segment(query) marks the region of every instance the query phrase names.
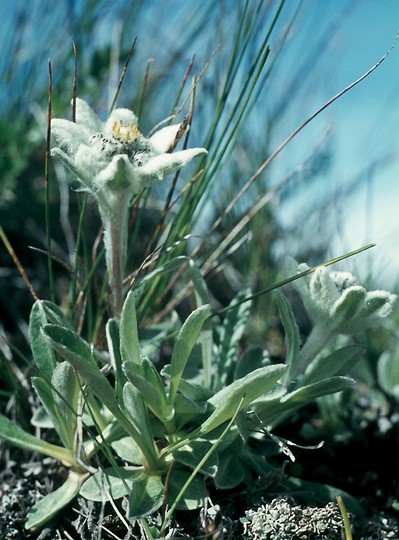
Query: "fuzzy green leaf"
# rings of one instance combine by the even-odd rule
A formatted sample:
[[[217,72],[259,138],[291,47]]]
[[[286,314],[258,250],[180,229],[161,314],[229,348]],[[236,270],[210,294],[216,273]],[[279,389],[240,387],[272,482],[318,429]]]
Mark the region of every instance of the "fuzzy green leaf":
[[[135,442],[131,437],[124,437],[120,439],[111,443],[112,447],[120,458],[125,461],[132,464],[137,465],[142,465],[142,454],[139,448]]]
[[[309,403],[321,396],[335,393],[353,387],[355,381],[348,377],[337,376],[308,385],[302,387],[288,394],[282,398],[282,402],[286,405],[295,405]]]
[[[168,404],[165,390],[162,381],[153,376],[153,371],[150,369],[145,369],[144,366],[133,362],[124,362],[123,367],[124,371],[129,381],[137,388],[145,402],[155,415],[163,422],[167,422],[171,420],[174,414],[173,408]]]
[[[84,360],[95,365],[94,359],[92,355],[90,345],[86,342],[72,330],[56,324],[48,324],[43,327],[43,331],[46,336],[50,338],[53,349],[61,355],[66,360],[71,361],[72,364],[78,360]]]
[[[72,449],[76,441],[77,412],[78,400],[80,392],[80,385],[75,371],[69,362],[62,362],[58,364],[53,373],[52,382],[54,402],[60,422],[64,432],[64,437],[68,443],[68,447]]]
[[[46,381],[50,382],[56,363],[55,354],[47,339],[42,333],[41,329],[47,323],[47,319],[43,304],[39,299],[34,304],[31,311],[29,322],[29,339],[33,356],[34,358],[40,374]]]
[[[207,401],[214,407],[214,411],[210,416],[202,425],[200,429],[200,434],[205,434],[232,418],[236,412],[241,400],[242,400],[240,408],[243,409],[252,403],[258,397],[269,390],[283,375],[287,366],[281,365],[273,365],[255,370],[244,377],[235,381],[215,394],[215,395]]]
[[[59,460],[70,466],[74,465],[75,461],[74,457],[71,451],[67,449],[41,440],[25,431],[12,422],[6,417],[0,414],[0,438],[4,439],[17,447],[34,452],[39,452]]]
[[[267,352],[263,348],[258,346],[254,346],[246,350],[239,359],[236,366],[234,376],[235,380],[239,379],[245,376],[256,369],[263,367],[265,367],[270,364],[270,360]]]
[[[197,425],[205,419],[205,415],[208,408],[208,404],[206,400],[194,401],[187,398],[179,393],[176,395],[175,404],[175,408],[174,423],[177,430],[181,429],[186,424],[191,421],[196,423]]]
[[[170,380],[169,403],[172,407],[180,381],[182,375],[191,351],[206,319],[210,314],[212,308],[208,305],[198,307],[194,312],[193,311],[184,323],[180,330],[176,340],[172,354],[170,373]]]
[[[126,381],[125,375],[122,369],[122,363],[120,341],[119,325],[117,320],[111,318],[106,325],[106,332],[108,348],[111,364],[114,370],[115,378],[115,391],[118,401],[120,400],[123,386]]]
[[[72,330],[73,328],[71,324],[67,319],[61,309],[55,304],[49,301],[41,301],[42,306],[46,316],[48,322],[52,324],[56,324],[69,329]]]
[[[203,477],[198,475],[192,479],[190,484],[186,489],[183,496],[177,503],[176,508],[182,510],[194,510],[204,505],[205,498],[208,494],[206,490]],[[172,505],[175,501],[181,490],[191,475],[191,470],[175,467],[172,471],[169,481],[167,496],[168,505]]]
[[[317,398],[322,396],[331,394],[354,387],[355,381],[348,377],[331,377],[330,379],[321,381],[302,387],[287,394],[282,397],[257,402],[255,410],[264,423],[269,425],[276,426],[295,410],[307,404],[312,402]]]
[[[43,406],[38,406],[33,412],[31,420],[31,424],[36,427],[43,429],[54,429],[54,423],[47,411]]]
[[[151,383],[151,384],[156,390],[163,404],[166,406],[167,402],[166,389],[163,381],[153,362],[147,358],[144,357],[141,363],[145,379]]]
[[[93,393],[111,412],[123,427],[133,438],[140,447],[151,466],[156,467],[157,459],[157,453],[153,443],[148,446],[144,443],[149,442],[143,439],[138,431],[126,417],[119,407],[116,399],[115,392],[111,385],[92,358],[89,347],[84,341],[71,331],[56,325],[46,325],[44,328],[45,333],[51,340],[53,346],[56,351],[73,365],[73,366]]]
[[[236,487],[244,480],[245,472],[242,461],[234,452],[227,450],[220,454],[219,455],[219,465],[217,473],[214,480],[215,486],[219,489],[231,489]]]
[[[184,446],[173,452],[174,457],[177,462],[191,469],[195,469],[201,460],[212,447],[212,443],[203,439],[196,439],[195,441],[191,442]],[[218,469],[218,456],[217,452],[212,452],[200,471],[208,476],[215,476]]]
[[[212,390],[201,385],[196,383],[190,382],[181,378],[179,386],[179,392],[185,397],[190,400],[195,401],[202,401],[206,400],[212,396],[213,394]],[[163,367],[162,374],[169,375],[169,371],[170,365]]]
[[[163,501],[164,487],[160,476],[147,474],[146,472],[142,472],[139,476],[133,479],[131,491],[129,499],[128,518],[132,520],[138,519],[149,515],[153,513],[161,507]]]
[[[116,468],[109,468],[104,470],[100,470],[93,475],[85,482],[80,490],[80,495],[85,498],[92,501],[102,502],[109,501],[111,498],[116,500],[129,494],[132,488],[134,479],[138,477],[141,473],[142,469],[138,469],[131,467],[120,467]]]
[[[45,325],[44,330],[45,334],[50,338],[53,348],[64,358],[71,364],[82,377],[84,381],[93,392],[115,416],[119,411],[114,392],[112,387],[95,362],[91,354],[90,346],[72,331],[61,327],[57,325]]]
[[[53,426],[66,447],[72,450],[75,443],[75,435],[77,420],[77,403],[80,387],[75,373],[71,365],[67,362],[61,362],[54,370],[51,385],[45,379],[37,378],[33,378],[32,383],[36,390],[45,408],[51,419]]]
[[[122,361],[129,361],[139,363],[140,361],[140,351],[135,304],[135,299],[133,291],[130,291],[124,303],[121,317],[120,330],[121,351]]]
[[[128,416],[132,424],[133,424],[143,440],[146,441],[145,446],[148,447],[154,446],[153,438],[147,409],[143,401],[143,395],[134,387],[132,383],[128,382],[124,385],[123,392],[123,398],[124,410]]]
[[[356,345],[350,345],[337,350],[326,357],[319,356],[310,366],[306,371],[301,381],[301,386],[305,386],[309,384],[328,379],[328,378],[336,376],[344,376],[349,374],[353,368],[362,357],[365,351],[364,347]]]
[[[41,402],[42,403],[50,421],[51,427],[56,430],[61,439],[64,442],[65,446],[69,446],[63,438],[63,429],[60,425],[54,400],[51,384],[47,382],[44,378],[36,377],[32,377],[31,382],[36,391]]]
[[[33,506],[29,512],[25,526],[29,530],[33,530],[37,529],[47,522],[52,518],[74,498],[78,493],[83,483],[87,477],[87,473],[82,474],[72,471],[70,471],[66,482],[59,488],[53,492],[47,495]]]

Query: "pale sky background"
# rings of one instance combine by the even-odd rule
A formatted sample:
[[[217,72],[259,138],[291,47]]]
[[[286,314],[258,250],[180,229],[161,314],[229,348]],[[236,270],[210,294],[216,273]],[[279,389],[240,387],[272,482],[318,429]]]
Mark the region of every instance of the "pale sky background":
[[[358,260],[375,271],[382,286],[389,286],[399,278],[399,77],[399,47],[397,43],[395,48],[381,66],[364,81],[335,103],[323,116],[331,114],[335,133],[335,158],[330,180],[339,182],[357,175],[369,164],[377,163],[368,171],[363,171],[361,185],[358,192],[347,199],[341,208],[342,216],[335,243],[330,255],[336,255],[343,251],[355,249],[369,242],[375,242],[378,246],[366,254],[360,255]],[[347,19],[343,18],[331,49],[331,57],[334,67],[331,71],[335,79],[324,83],[327,91],[331,89],[331,95],[358,77],[376,63],[391,45],[399,28],[399,2],[395,0],[358,0]],[[337,6],[343,2],[318,0],[319,16],[323,19],[325,6]],[[328,70],[328,56],[323,60],[324,70]],[[313,1],[304,2],[307,6]]]
[[[384,62],[372,75],[326,110],[293,141],[278,158],[273,167],[276,181],[305,157],[307,148],[314,147],[328,126],[331,133],[332,164],[328,172],[319,179],[310,192],[305,190],[295,202],[284,205],[280,214],[283,222],[296,226],[298,205],[313,205],[315,200],[326,198],[330,209],[335,208],[335,239],[329,247],[329,256],[336,256],[371,242],[377,243],[377,247],[345,263],[345,267],[352,269],[364,280],[370,270],[379,287],[393,287],[399,279],[399,42],[395,48]],[[271,78],[271,84],[256,111],[268,112],[257,119],[273,115],[275,104],[283,98],[288,84],[301,65],[303,84],[273,136],[276,146],[322,104],[373,66],[392,45],[399,27],[399,0],[287,0],[280,23],[282,29],[295,7],[302,7]],[[33,74],[35,85],[46,85],[48,57],[54,59],[54,69],[59,51],[70,46],[70,35],[85,31],[80,25],[82,1],[77,0],[0,0],[0,72],[4,72],[11,52],[19,22],[16,13],[30,13],[24,32],[25,44],[12,67],[13,81],[4,86],[0,95],[0,113],[5,110],[13,94],[18,93],[26,72]],[[160,63],[170,52],[176,41],[185,37],[176,33],[176,28],[189,27],[196,13],[204,13],[215,0],[144,0],[138,26],[134,29],[140,42],[141,57],[136,60],[144,64],[150,56]],[[116,28],[120,9],[138,4],[133,0],[116,0],[99,16],[96,37],[97,43],[109,43]],[[238,7],[243,5],[243,0],[225,0],[224,33],[228,36]],[[182,60],[185,66],[195,52],[200,58],[207,58],[200,41],[188,44]],[[339,192],[354,179],[358,178],[358,188],[355,193],[339,198]],[[214,37],[213,26],[210,20],[207,48]],[[118,27],[132,38],[121,17]],[[254,128],[254,133],[262,128],[262,119]],[[269,42],[273,51],[275,36]],[[268,9],[269,2],[264,1],[264,10]],[[43,18],[43,5],[48,8]]]

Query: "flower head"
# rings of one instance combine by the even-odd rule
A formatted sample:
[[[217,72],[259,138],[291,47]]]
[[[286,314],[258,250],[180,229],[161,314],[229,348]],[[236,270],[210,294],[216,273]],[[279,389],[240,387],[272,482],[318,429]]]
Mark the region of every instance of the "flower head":
[[[341,333],[348,334],[365,329],[380,319],[389,315],[398,296],[382,290],[368,291],[362,286],[358,284],[354,275],[348,272],[330,271],[325,267],[318,267],[312,275],[297,281],[297,287],[308,314],[315,324],[326,323]],[[306,271],[309,267],[305,264],[299,264],[298,272]]]
[[[115,109],[106,122],[102,122],[86,102],[78,98],[76,102],[76,123],[63,119],[52,119],[52,132],[58,144],[52,151],[52,155],[58,156],[80,181],[82,189],[93,194],[99,203],[101,211],[111,217],[120,210],[121,198],[129,203],[131,198],[143,188],[186,165],[196,156],[208,153],[204,148],[194,148],[171,153],[175,140],[182,130],[182,124],[177,124],[162,128],[147,139],[139,130],[137,118],[133,112],[127,109]]]
[[[76,122],[60,119],[52,119],[52,132],[58,144],[52,151],[52,155],[58,156],[80,181],[81,189],[90,192],[97,200],[104,229],[104,241],[107,266],[113,298],[114,314],[119,317],[122,309],[123,297],[123,272],[127,249],[128,211],[131,198],[143,188],[147,187],[190,162],[196,156],[208,153],[204,148],[194,148],[171,153],[187,126],[183,124],[172,125],[161,129],[148,138],[144,137],[138,129],[136,116],[132,111],[125,109],[115,109],[106,122],[102,122],[87,103],[80,99],[76,99]]]
[[[345,335],[349,336],[365,330],[390,314],[397,299],[396,295],[380,290],[368,291],[362,286],[358,284],[354,275],[348,272],[331,271],[324,266],[315,269],[315,271],[294,281],[293,283],[300,296],[306,311],[313,324],[312,329],[301,349],[295,363],[291,364],[286,380],[293,381],[307,370],[308,381],[317,380],[317,372],[319,364],[313,362],[323,350],[327,343],[336,337]],[[309,267],[305,263],[299,265],[293,260],[289,260],[288,265],[292,274],[296,271],[300,273],[308,271]]]

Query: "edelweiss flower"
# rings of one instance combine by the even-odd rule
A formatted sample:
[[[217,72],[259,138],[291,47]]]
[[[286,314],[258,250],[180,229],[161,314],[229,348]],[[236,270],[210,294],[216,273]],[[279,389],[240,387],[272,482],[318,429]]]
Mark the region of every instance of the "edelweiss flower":
[[[311,276],[297,282],[298,289],[308,314],[315,324],[328,323],[329,327],[335,329],[344,334],[349,334],[365,329],[378,320],[389,315],[397,298],[394,294],[382,290],[368,291],[362,286],[358,284],[354,275],[348,272],[328,271],[326,267],[318,267]],[[309,268],[305,263],[298,266],[299,273],[305,271]]]
[[[349,272],[330,271],[325,267],[319,267],[311,274],[296,280],[293,283],[299,294],[309,317],[313,323],[313,327],[300,351],[298,359],[293,368],[289,372],[289,379],[293,380],[307,369],[332,338],[342,335],[351,335],[365,330],[390,314],[397,299],[396,295],[381,290],[369,291],[357,283],[356,278]],[[306,271],[310,268],[305,264],[298,265],[293,261],[289,263],[292,274],[297,270],[299,274]]]
[[[127,248],[128,216],[129,205],[132,197],[142,189],[161,179],[167,174],[177,170],[191,161],[196,156],[208,153],[204,148],[195,148],[171,153],[187,126],[179,124],[166,127],[156,132],[149,138],[143,137],[137,126],[137,118],[132,111],[125,109],[115,109],[104,124],[85,101],[76,99],[76,123],[62,119],[52,119],[52,131],[59,146],[52,149],[52,155],[58,156],[80,181],[81,189],[89,192],[96,198],[104,228],[104,243],[115,315],[120,316],[123,302],[123,274]]]
[[[52,155],[58,156],[80,181],[83,189],[93,194],[99,202],[101,211],[107,213],[110,218],[120,211],[121,197],[129,202],[134,194],[158,180],[184,166],[197,156],[208,152],[203,148],[194,148],[171,153],[176,137],[182,129],[181,124],[165,127],[156,132],[148,139],[141,134],[137,126],[137,118],[133,112],[127,109],[115,109],[106,122],[102,122],[84,100],[76,99],[76,123],[63,119],[52,119],[52,132],[60,146],[52,149]]]

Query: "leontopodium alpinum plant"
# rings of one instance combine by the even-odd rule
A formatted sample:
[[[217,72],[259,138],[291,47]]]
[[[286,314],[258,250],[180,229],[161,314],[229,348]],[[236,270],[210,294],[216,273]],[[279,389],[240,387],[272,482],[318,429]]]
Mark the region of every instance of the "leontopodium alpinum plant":
[[[379,323],[384,318],[391,314],[393,306],[397,299],[396,295],[382,290],[368,291],[358,283],[357,279],[351,272],[333,271],[323,266],[316,269],[312,275],[294,282],[313,326],[312,330],[300,352],[300,357],[295,369],[289,374],[295,378],[315,357],[334,336],[343,335],[353,335]],[[310,268],[303,263],[298,266],[298,273],[304,272]]]
[[[358,283],[354,275],[348,272],[331,271],[327,266],[319,266],[312,272],[306,263],[299,264],[291,258],[286,268],[291,275],[303,275],[292,282],[300,297],[307,314],[312,324],[312,329],[302,343],[299,329],[292,309],[286,297],[280,291],[276,292],[278,308],[285,332],[287,369],[283,384],[285,393],[275,400],[263,404],[259,399],[257,405],[257,414],[268,426],[275,426],[285,420],[292,411],[319,397],[352,387],[355,382],[348,376],[364,355],[364,346],[352,341],[351,337],[361,334],[370,327],[376,326],[386,317],[390,315],[398,297],[384,290],[368,291]],[[339,338],[346,335],[345,341]]]
[[[52,132],[58,144],[52,151],[52,155],[59,157],[80,181],[80,188],[94,196],[97,201],[103,225],[107,267],[109,272],[111,289],[113,296],[115,315],[120,316],[123,300],[122,281],[127,242],[127,223],[130,200],[143,189],[184,166],[194,158],[208,152],[203,148],[194,148],[173,152],[179,140],[183,135],[187,126],[183,123],[163,127],[147,139],[138,129],[138,119],[132,111],[122,108],[115,109],[110,115],[106,122],[102,122],[91,108],[84,100],[76,98],[76,122],[63,119],[53,119],[51,123]]]
[[[303,345],[291,306],[282,292],[276,292],[279,310],[286,336],[286,363],[273,364],[263,348],[253,346],[239,355],[241,341],[250,312],[249,291],[241,291],[232,302],[223,321],[213,316],[208,288],[194,261],[183,255],[167,261],[142,278],[124,298],[123,281],[127,244],[128,216],[131,199],[143,190],[207,152],[203,147],[173,152],[187,127],[185,123],[165,127],[147,138],[140,133],[134,113],[126,109],[116,109],[105,122],[101,122],[86,102],[76,99],[76,122],[60,119],[52,119],[52,131],[58,144],[52,151],[77,177],[81,189],[90,193],[97,202],[104,229],[104,239],[114,314],[106,323],[107,351],[99,351],[79,335],[59,308],[52,302],[36,300],[30,316],[29,338],[38,374],[31,380],[43,407],[36,412],[32,421],[36,427],[53,427],[63,445],[51,444],[28,433],[0,414],[0,437],[27,450],[37,451],[57,459],[69,469],[68,478],[62,486],[42,499],[29,511],[27,529],[38,529],[79,494],[87,499],[102,502],[126,497],[127,519],[140,521],[148,539],[163,537],[175,508],[192,509],[202,506],[207,496],[205,478],[211,478],[218,489],[230,489],[273,472],[273,467],[259,440],[271,437],[286,455],[293,456],[286,444],[269,431],[294,410],[320,397],[353,387],[354,381],[348,375],[363,353],[358,345],[331,347],[325,357],[325,347],[335,336],[356,334],[389,314],[396,297],[384,291],[367,292],[350,274],[329,271],[324,266],[294,281],[314,327]],[[158,275],[185,266],[194,286],[196,307],[181,326],[173,317],[152,328],[149,341],[139,335],[136,314],[136,304]],[[160,373],[152,359],[165,336],[174,337],[170,361]],[[162,522],[155,532],[144,519],[160,509],[165,504]],[[307,273],[308,267],[301,265],[298,271]],[[296,262],[289,272],[298,273]]]

